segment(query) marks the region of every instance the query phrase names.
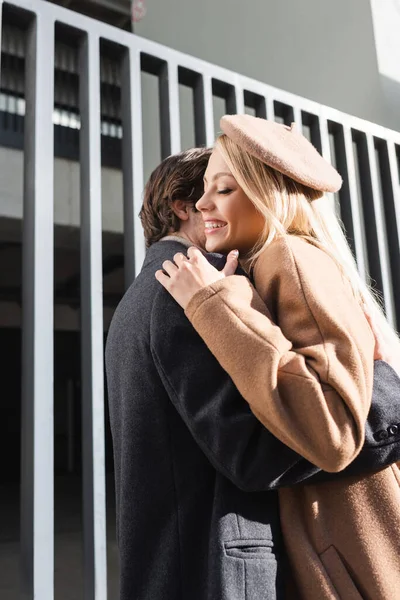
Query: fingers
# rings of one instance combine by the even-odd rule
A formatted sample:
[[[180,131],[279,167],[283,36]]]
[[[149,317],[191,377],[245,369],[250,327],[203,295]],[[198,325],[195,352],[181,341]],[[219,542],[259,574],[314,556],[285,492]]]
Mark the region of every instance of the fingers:
[[[182,253],[176,253],[173,258],[173,262],[169,260],[163,262],[161,270],[156,271],[155,276],[158,281],[168,290],[170,290],[172,283],[171,278],[178,273],[179,268],[184,262],[188,262],[187,257]]]
[[[171,280],[169,276],[165,274],[162,270],[157,270],[155,274],[156,279],[160,282],[162,286],[168,290],[170,285]]]
[[[167,260],[162,263],[162,268],[166,273],[167,275],[172,276],[178,269],[178,267],[171,261]]]
[[[167,260],[162,265],[162,270],[158,270],[155,275],[156,278],[184,310],[190,301],[197,292],[205,287],[214,283],[224,277],[224,273],[217,270],[206,259],[199,249],[192,247],[188,249],[188,259],[181,253],[174,254],[174,262]],[[237,258],[234,254],[230,259],[237,264]],[[233,271],[237,266],[233,266]]]
[[[226,277],[234,274],[238,266],[238,262],[239,252],[238,250],[233,250],[228,254],[225,266],[222,271]]]
[[[183,253],[179,252],[180,253],[176,253],[173,258],[174,263],[179,267],[182,263],[188,260],[188,259]]]
[[[189,260],[195,262],[199,260],[206,260],[201,251],[197,248],[193,246],[188,249],[187,253]]]

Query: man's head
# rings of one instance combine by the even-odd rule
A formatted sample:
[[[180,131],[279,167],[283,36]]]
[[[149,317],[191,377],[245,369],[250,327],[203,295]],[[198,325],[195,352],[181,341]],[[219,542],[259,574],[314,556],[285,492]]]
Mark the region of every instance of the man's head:
[[[167,235],[178,234],[188,239],[192,243],[201,247],[205,245],[204,225],[201,215],[195,208],[195,204],[200,198],[204,192],[203,177],[211,153],[211,149],[195,148],[166,158],[161,163],[152,173],[145,187],[143,204],[139,215],[141,219],[147,248]]]

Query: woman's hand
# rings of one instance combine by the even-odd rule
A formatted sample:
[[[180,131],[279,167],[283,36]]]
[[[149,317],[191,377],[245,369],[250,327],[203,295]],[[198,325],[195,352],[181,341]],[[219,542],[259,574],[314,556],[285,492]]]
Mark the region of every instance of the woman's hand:
[[[226,264],[223,270],[219,271],[212,266],[203,255],[199,249],[192,247],[188,249],[187,257],[182,253],[178,253],[173,257],[174,262],[170,261],[165,261],[162,265],[163,270],[159,270],[155,273],[156,278],[180,305],[185,310],[191,299],[198,291],[207,286],[234,273],[238,265],[238,253],[235,249],[228,254]]]

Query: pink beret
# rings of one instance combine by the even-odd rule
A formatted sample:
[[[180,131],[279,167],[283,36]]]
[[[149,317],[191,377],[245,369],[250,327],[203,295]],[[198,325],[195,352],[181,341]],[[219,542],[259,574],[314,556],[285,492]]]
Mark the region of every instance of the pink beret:
[[[310,188],[324,192],[336,192],[341,188],[342,179],[336,169],[323,158],[316,149],[298,130],[294,123],[291,127],[271,121],[245,114],[223,116],[220,121],[220,126],[224,134],[249,153],[277,171]]]

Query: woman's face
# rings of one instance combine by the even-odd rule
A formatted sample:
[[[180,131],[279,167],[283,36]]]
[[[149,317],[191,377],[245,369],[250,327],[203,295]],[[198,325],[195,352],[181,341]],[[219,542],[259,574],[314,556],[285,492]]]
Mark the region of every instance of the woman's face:
[[[238,249],[242,259],[246,256],[258,240],[263,230],[265,220],[239,186],[229,169],[218,149],[214,149],[211,156],[205,173],[204,182],[205,189],[204,194],[196,204],[197,209],[201,211],[205,226],[206,242],[206,251],[215,252],[227,253],[234,249]]]

